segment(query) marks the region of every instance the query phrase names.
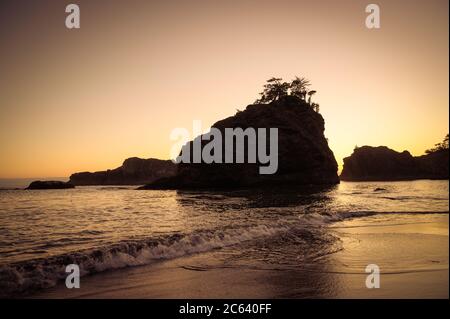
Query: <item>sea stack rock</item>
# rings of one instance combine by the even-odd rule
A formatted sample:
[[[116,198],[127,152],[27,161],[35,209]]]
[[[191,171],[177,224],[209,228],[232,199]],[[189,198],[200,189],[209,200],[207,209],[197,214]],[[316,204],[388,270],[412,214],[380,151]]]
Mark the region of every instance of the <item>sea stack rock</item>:
[[[34,181],[26,188],[30,190],[43,189],[67,189],[74,188],[75,186],[69,182],[55,181]]]
[[[337,163],[324,135],[324,118],[303,100],[294,96],[285,96],[268,104],[256,104],[248,105],[244,111],[238,111],[235,115],[217,122],[212,127],[217,128],[222,134],[222,145],[225,145],[225,128],[254,128],[257,132],[257,128],[265,128],[268,136],[269,128],[278,128],[278,170],[273,174],[260,174],[261,164],[246,163],[242,164],[232,163],[225,163],[225,151],[222,152],[222,163],[179,163],[176,176],[158,180],[140,189],[225,188],[278,185],[305,185],[309,184],[322,185],[338,184]],[[202,141],[202,147],[209,142]],[[188,143],[192,150],[192,141]]]
[[[121,166],[115,169],[95,172],[94,173],[88,172],[75,173],[70,176],[70,182],[75,185],[79,186],[86,185],[143,185],[164,177],[173,176],[176,172],[176,165],[171,160],[145,159],[134,157],[125,160]]]
[[[345,181],[383,181],[402,180],[425,179],[448,179],[449,175],[448,165],[449,155],[448,150],[444,150],[418,157],[414,157],[407,151],[397,152],[385,146],[373,147],[369,146],[357,147],[350,157],[344,158],[344,166],[340,178]]]

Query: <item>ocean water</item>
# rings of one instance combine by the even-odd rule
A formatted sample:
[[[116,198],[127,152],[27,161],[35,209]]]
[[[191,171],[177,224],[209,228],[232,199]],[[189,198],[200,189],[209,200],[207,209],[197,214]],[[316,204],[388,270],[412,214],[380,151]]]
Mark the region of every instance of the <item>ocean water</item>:
[[[137,190],[133,187],[92,186],[61,190],[0,190],[0,296],[14,296],[53,286],[66,277],[65,266],[74,263],[79,265],[83,275],[148,264],[192,254],[215,252],[215,262],[228,267],[244,266],[259,269],[293,269],[314,263],[343,249],[341,240],[328,230],[337,222],[359,219],[372,223],[410,223],[431,221],[435,215],[449,215],[449,181],[420,180],[400,182],[344,182],[332,187],[310,187],[223,191],[169,191]]]

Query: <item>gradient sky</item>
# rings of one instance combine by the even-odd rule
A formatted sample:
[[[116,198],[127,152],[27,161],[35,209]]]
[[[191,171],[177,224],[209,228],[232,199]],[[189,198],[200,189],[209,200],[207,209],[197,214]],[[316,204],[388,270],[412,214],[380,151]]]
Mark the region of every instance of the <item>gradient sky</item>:
[[[130,156],[168,158],[173,142],[168,138],[172,129],[178,127],[191,128],[193,119],[202,120],[205,128],[245,107],[256,99],[266,79],[276,75],[290,81],[296,74],[310,79],[326,123],[326,136],[339,164],[351,153],[355,145],[385,145],[399,151],[406,149],[418,156],[439,141],[448,133],[449,100],[448,52],[448,0],[415,1],[405,0],[373,1],[381,7],[381,30],[370,30],[365,27],[365,8],[372,0],[287,1],[243,0],[199,1],[195,0],[143,1],[75,1],[7,0],[0,3],[0,178],[67,176],[74,172],[101,170],[120,166],[124,159]],[[81,11],[81,30],[65,29],[65,6],[71,2],[79,4]]]

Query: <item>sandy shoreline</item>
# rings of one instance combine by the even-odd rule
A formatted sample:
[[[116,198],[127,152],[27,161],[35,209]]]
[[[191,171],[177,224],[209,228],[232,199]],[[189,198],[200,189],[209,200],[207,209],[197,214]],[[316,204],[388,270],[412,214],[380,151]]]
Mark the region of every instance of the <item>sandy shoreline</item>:
[[[215,262],[214,251],[156,263],[151,265],[111,271],[81,278],[81,288],[69,290],[62,284],[35,294],[31,298],[448,298],[449,281],[448,274],[448,215],[440,214],[418,218],[414,216],[402,218],[402,222],[364,218],[349,220],[330,225],[330,230],[340,237],[343,249],[315,264],[301,265],[296,269],[256,268],[247,267],[227,268]],[[381,287],[377,289],[367,289],[365,285],[366,275],[365,266],[372,263],[379,265],[381,272]],[[197,266],[204,264],[211,265],[206,269]]]

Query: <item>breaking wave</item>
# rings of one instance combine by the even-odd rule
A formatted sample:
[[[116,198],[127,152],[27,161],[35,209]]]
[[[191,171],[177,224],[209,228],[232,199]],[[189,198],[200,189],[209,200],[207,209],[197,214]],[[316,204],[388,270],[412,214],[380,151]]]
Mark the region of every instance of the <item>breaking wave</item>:
[[[280,225],[275,226],[257,225],[246,228],[228,229],[221,231],[216,230],[204,231],[199,231],[189,234],[175,234],[167,236],[137,241],[125,241],[105,247],[21,262],[0,266],[0,295],[11,296],[53,286],[68,275],[65,271],[65,267],[70,264],[77,264],[80,268],[80,276],[109,270],[133,266],[146,265],[158,260],[170,259],[186,255],[202,252],[233,245],[247,241],[275,235],[280,232],[288,231],[289,225]]]
[[[405,212],[381,212],[361,211],[359,212],[348,212],[323,214],[313,213],[299,215],[298,219],[281,222],[276,222],[269,225],[263,224],[257,224],[246,227],[196,231],[189,234],[175,234],[141,240],[125,241],[103,247],[43,258],[14,263],[0,266],[0,297],[12,297],[54,286],[68,275],[65,271],[65,267],[70,264],[78,264],[81,276],[119,268],[144,265],[160,260],[170,259],[187,255],[209,251],[250,241],[288,233],[296,230],[327,226],[331,223],[351,218],[369,216],[377,214],[405,214]],[[448,214],[448,212],[413,212],[408,214]]]

